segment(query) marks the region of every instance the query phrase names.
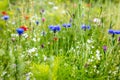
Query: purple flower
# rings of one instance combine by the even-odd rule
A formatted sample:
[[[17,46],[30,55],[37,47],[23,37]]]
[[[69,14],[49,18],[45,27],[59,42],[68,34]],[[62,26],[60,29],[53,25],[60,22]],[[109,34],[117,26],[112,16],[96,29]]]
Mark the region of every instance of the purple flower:
[[[2,19],[7,20],[9,19],[9,16],[8,15],[4,15],[2,18]]]
[[[105,53],[107,49],[107,46],[103,46],[103,49]]]
[[[24,29],[20,28],[16,29],[16,30],[19,35],[22,35],[24,33]]]

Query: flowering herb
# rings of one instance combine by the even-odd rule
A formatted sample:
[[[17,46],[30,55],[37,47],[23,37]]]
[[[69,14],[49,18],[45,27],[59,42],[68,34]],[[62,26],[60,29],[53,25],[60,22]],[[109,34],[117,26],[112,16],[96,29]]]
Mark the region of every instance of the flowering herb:
[[[6,22],[9,18],[9,16],[8,15],[5,15],[1,18],[4,19]]]
[[[20,28],[16,29],[16,30],[19,35],[22,35],[24,33],[24,29]]]

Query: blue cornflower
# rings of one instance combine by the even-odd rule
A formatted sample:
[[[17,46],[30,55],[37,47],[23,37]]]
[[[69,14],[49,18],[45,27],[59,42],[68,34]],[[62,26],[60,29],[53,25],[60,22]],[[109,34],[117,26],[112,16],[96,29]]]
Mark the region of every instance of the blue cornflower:
[[[67,24],[64,24],[61,26],[66,27],[67,27]]]
[[[51,26],[50,24],[49,29],[52,30],[54,26],[52,24]]]
[[[50,24],[49,29],[51,29],[55,34],[55,32],[60,31],[60,26],[58,25],[55,26],[51,25]]]
[[[86,29],[86,25],[84,23],[81,27],[82,29]]]
[[[37,26],[39,23],[39,21],[36,21]]]
[[[61,25],[66,28],[71,27],[71,24],[69,22],[68,24],[64,23],[66,24]]]
[[[67,27],[71,27],[71,24],[67,24]]]
[[[114,30],[111,29],[109,30],[108,31],[109,34],[114,34]]]
[[[116,30],[113,32],[116,34],[120,34],[120,31]]]
[[[88,29],[89,31],[90,27],[91,26],[87,25],[84,24],[80,27],[84,30]]]
[[[111,34],[120,34],[120,31],[118,30],[113,30],[112,29],[108,30],[108,33]]]
[[[4,15],[2,18],[2,19],[7,20],[9,19],[9,16],[8,15]]]
[[[90,28],[89,24],[87,27],[88,31]]]
[[[17,29],[16,30],[19,35],[20,35],[24,33],[24,29],[20,28],[19,28]]]

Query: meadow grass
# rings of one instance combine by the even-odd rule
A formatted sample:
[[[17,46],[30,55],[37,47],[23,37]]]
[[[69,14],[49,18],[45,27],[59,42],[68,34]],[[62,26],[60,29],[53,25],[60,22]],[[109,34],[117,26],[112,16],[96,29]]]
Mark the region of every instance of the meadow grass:
[[[9,15],[9,20],[0,19],[0,76],[0,80],[120,80],[120,45],[119,34],[109,34],[108,31],[109,29],[118,30],[120,29],[119,27],[120,15],[119,16],[120,10],[120,3],[115,3],[108,0],[104,3],[100,0],[96,2],[92,0],[88,3],[84,1],[80,0],[76,0],[72,1],[68,0],[21,0],[17,1],[12,5],[9,1],[9,6],[5,12]],[[27,28],[22,35],[18,30],[17,34],[17,29],[21,27]],[[55,25],[61,28],[59,30],[53,30]],[[70,24],[70,27],[63,27],[63,24]],[[0,14],[0,18],[4,16],[3,14]],[[52,28],[49,28],[51,24]]]

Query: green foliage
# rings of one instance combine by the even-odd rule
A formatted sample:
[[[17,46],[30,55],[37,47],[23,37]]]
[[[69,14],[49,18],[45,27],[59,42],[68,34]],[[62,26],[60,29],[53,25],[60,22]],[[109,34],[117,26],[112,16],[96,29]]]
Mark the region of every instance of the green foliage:
[[[7,10],[8,6],[8,0],[0,0],[0,11],[5,10]]]
[[[1,8],[6,11],[10,17],[10,19],[6,21],[0,18],[0,28],[2,28],[0,31],[0,80],[107,80],[105,79],[112,80],[120,80],[120,66],[119,68],[120,62],[120,42],[118,41],[119,35],[114,35],[114,37],[110,34],[108,34],[109,27],[112,25],[112,29],[118,30],[119,28],[120,15],[117,14],[120,13],[120,4],[116,5],[113,1],[111,4],[108,0],[105,1],[103,5],[102,0],[73,0],[17,0],[10,0],[10,5],[8,10],[7,8],[8,4],[7,0],[3,0],[5,1],[0,1],[0,5],[4,2],[5,4],[1,5]],[[61,30],[55,33],[48,28],[49,25],[60,25]],[[18,35],[16,31],[17,27],[18,28],[22,26],[29,28],[22,35]],[[72,27],[66,28],[61,25],[69,23],[72,17],[71,26]],[[89,25],[91,29],[80,29],[83,24]],[[102,46],[107,46],[107,50],[105,51]],[[46,10],[42,15],[41,10],[42,9]],[[42,18],[45,18],[45,21],[42,21]],[[36,21],[39,21],[39,24],[36,24]],[[92,4],[87,4],[91,1]],[[0,15],[1,18],[4,15]],[[14,6],[14,2],[16,2],[15,4]]]

